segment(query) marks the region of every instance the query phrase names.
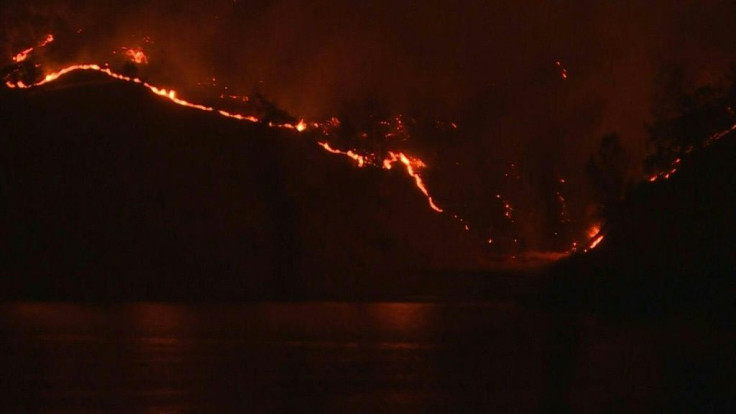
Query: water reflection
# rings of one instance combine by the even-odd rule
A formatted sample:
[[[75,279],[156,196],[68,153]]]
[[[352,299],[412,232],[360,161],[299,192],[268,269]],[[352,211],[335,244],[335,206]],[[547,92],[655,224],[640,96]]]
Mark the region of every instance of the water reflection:
[[[277,411],[322,411],[408,409],[413,412],[429,411],[437,401],[447,401],[439,387],[442,367],[437,361],[447,321],[437,316],[441,305],[416,303],[270,303],[240,305],[210,305],[130,304],[108,305],[42,304],[19,303],[0,306],[3,353],[3,363],[16,377],[6,385],[13,391],[10,408],[40,410],[70,409],[74,411],[109,410],[159,412],[176,412],[180,410],[272,412]]]
[[[104,305],[19,303],[0,305],[0,366],[5,375],[0,376],[1,412],[142,412],[161,413],[194,412],[536,412],[549,407],[598,411],[619,400],[619,407],[659,407],[666,393],[657,392],[671,363],[661,352],[672,339],[654,329],[627,330],[601,325],[594,320],[571,316],[564,318],[509,304],[473,303],[268,303],[237,305],[122,304]],[[700,345],[700,352],[724,354],[728,341],[715,350]],[[646,396],[636,390],[649,390]]]
[[[377,305],[369,305],[370,309],[370,314],[375,316],[382,329],[388,331],[401,335],[413,335],[430,330],[433,323],[433,318],[436,307],[430,304],[420,303],[385,303]]]

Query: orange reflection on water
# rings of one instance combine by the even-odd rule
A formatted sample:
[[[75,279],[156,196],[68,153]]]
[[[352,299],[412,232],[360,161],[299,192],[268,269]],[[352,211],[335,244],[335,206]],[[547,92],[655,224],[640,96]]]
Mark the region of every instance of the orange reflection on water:
[[[182,334],[190,328],[191,315],[183,311],[183,307],[174,305],[155,303],[140,303],[126,306],[123,312],[127,314],[134,330],[155,337],[170,337]]]
[[[375,318],[382,329],[397,332],[405,333],[425,331],[428,326],[430,325],[434,315],[434,307],[423,303],[383,303],[379,305],[371,306],[371,313]]]

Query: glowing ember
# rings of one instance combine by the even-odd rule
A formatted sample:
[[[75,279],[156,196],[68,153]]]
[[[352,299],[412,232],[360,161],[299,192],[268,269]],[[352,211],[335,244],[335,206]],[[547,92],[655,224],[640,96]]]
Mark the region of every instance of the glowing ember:
[[[510,202],[499,194],[496,194],[496,198],[503,204],[504,210],[504,216],[509,222],[514,223],[513,214],[512,216],[513,211],[513,207]]]
[[[725,136],[726,135],[734,131],[736,131],[736,124],[733,124],[732,126],[724,130],[718,132],[712,135],[706,140],[705,145],[706,146],[707,146],[719,140]]]
[[[661,171],[647,178],[649,182],[654,182],[660,179],[669,179],[677,172],[679,167],[682,162],[682,158],[679,157],[673,160],[669,170]],[[723,130],[716,132],[706,139],[702,146],[706,148],[732,132],[736,131],[736,124],[734,124]],[[687,154],[691,153],[694,149],[691,145],[683,149],[681,153]]]
[[[568,78],[568,74],[567,70],[559,60],[558,60],[554,62],[557,68],[558,68],[560,72],[560,76],[562,79],[566,79]]]

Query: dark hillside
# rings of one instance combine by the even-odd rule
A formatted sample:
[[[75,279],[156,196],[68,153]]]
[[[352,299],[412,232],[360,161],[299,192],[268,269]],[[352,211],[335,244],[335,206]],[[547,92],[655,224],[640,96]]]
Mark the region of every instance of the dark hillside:
[[[172,104],[135,85],[112,81],[101,75],[80,73],[32,91],[3,91],[0,99],[3,115],[0,119],[0,206],[2,210],[3,246],[1,290],[6,298],[118,298],[122,299],[355,297],[410,293],[420,285],[420,273],[430,270],[475,267],[476,251],[457,223],[430,210],[408,176],[400,172],[355,168],[347,159],[324,152],[306,135],[240,122]]]
[[[629,317],[660,315],[701,315],[726,320],[733,316],[736,293],[736,138],[727,135],[720,141],[687,157],[679,171],[668,180],[642,183],[629,193],[623,202],[608,207],[607,237],[597,249],[562,262],[554,269],[553,302],[565,308],[580,308],[608,314]]]

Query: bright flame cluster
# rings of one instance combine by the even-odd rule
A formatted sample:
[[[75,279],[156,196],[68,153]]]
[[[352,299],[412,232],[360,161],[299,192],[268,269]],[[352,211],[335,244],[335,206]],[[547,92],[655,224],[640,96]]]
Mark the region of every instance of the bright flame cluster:
[[[123,48],[128,59],[132,62],[138,64],[148,64],[148,57],[141,48]]]
[[[26,60],[33,51],[34,51],[35,47],[30,47],[18,53],[11,58],[16,63],[20,63]],[[45,39],[38,43],[36,47],[39,48],[43,47],[54,41],[54,37],[52,34],[48,34]]]

